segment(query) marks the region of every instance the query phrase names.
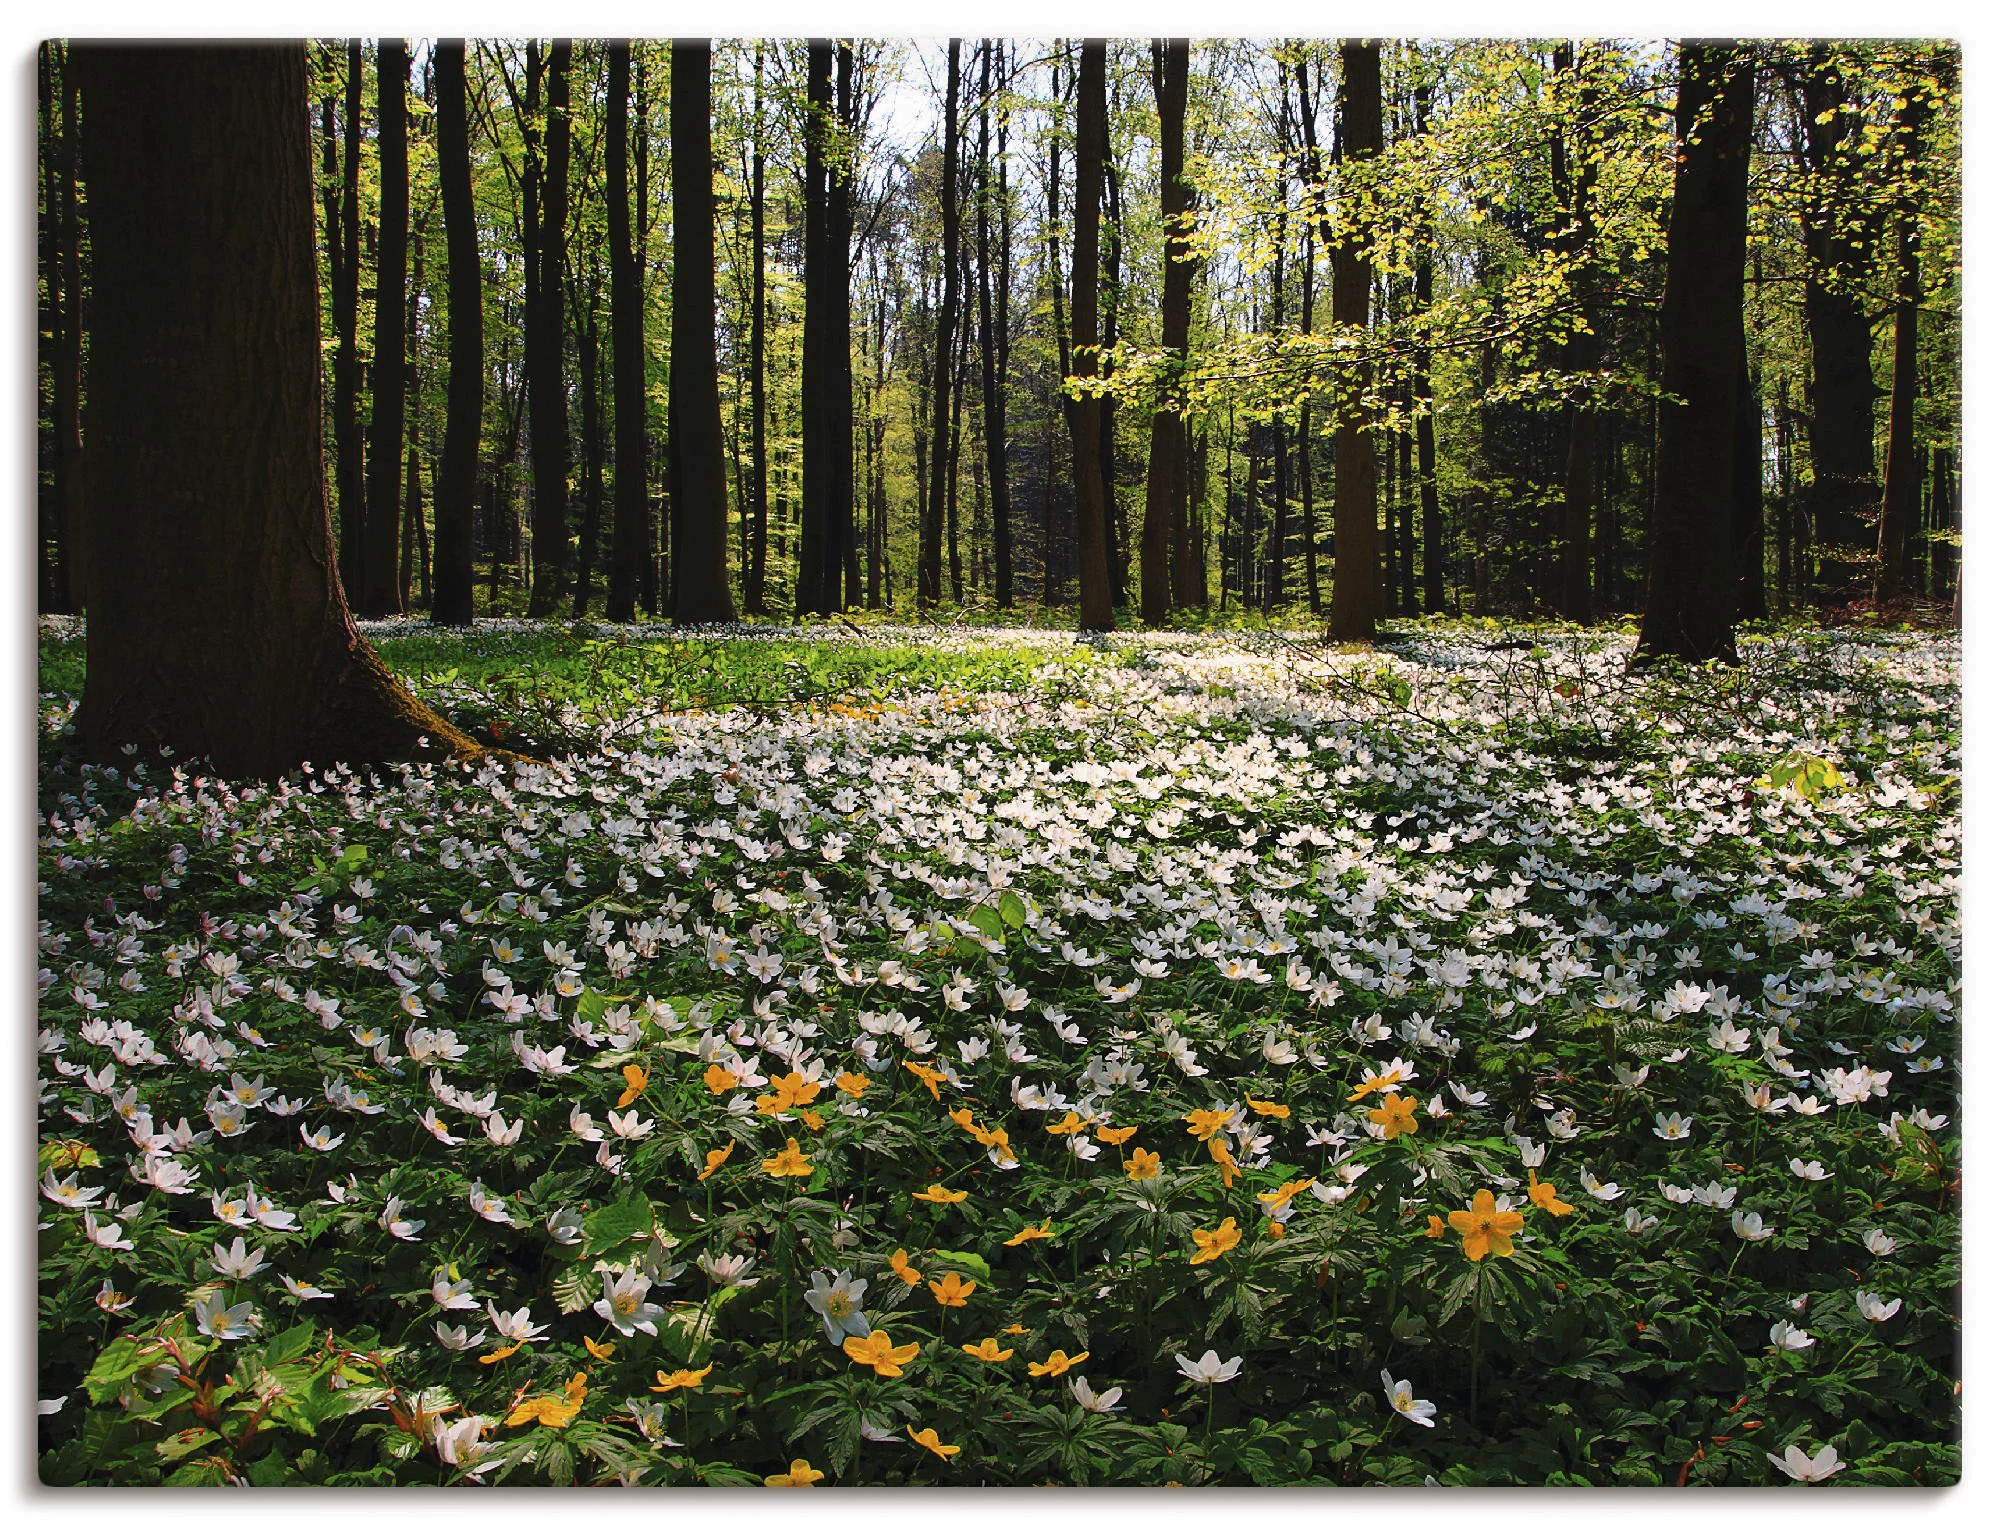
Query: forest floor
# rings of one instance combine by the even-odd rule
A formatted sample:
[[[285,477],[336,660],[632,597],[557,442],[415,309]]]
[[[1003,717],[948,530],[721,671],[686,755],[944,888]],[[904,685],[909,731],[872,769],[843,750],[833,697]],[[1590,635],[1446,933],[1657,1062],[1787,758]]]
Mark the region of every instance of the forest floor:
[[[1026,628],[752,627],[692,634],[493,622],[461,635],[403,622],[369,629],[427,701],[531,762],[303,773],[272,787],[222,786],[179,758],[91,768],[65,752],[83,656],[73,624],[43,625],[40,907],[42,1477],[52,1483],[566,1481],[912,1483],[1950,1483],[1958,1478],[1959,649],[1948,636],[1849,630],[1752,636],[1737,670],[1629,672],[1629,635],[1460,623],[1395,625],[1379,650],[1334,652],[1282,631],[1078,637]]]

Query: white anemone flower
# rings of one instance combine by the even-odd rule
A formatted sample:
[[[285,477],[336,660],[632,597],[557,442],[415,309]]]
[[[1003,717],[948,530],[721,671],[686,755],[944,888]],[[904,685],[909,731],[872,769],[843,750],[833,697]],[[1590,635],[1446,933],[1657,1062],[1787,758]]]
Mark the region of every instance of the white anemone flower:
[[[872,1330],[862,1311],[862,1301],[868,1284],[866,1279],[857,1279],[843,1269],[830,1280],[823,1271],[815,1270],[811,1277],[811,1287],[803,1296],[812,1310],[822,1318],[830,1343],[837,1348],[849,1337],[866,1338]]]
[[[1775,1453],[1766,1453],[1774,1466],[1795,1480],[1809,1484],[1824,1480],[1848,1465],[1839,1459],[1835,1447],[1829,1443],[1809,1457],[1798,1445],[1788,1446],[1782,1458]]]
[[[1201,1386],[1212,1386],[1232,1380],[1239,1374],[1243,1357],[1237,1356],[1224,1361],[1212,1347],[1197,1361],[1191,1361],[1184,1356],[1176,1354],[1175,1360],[1188,1381]]]

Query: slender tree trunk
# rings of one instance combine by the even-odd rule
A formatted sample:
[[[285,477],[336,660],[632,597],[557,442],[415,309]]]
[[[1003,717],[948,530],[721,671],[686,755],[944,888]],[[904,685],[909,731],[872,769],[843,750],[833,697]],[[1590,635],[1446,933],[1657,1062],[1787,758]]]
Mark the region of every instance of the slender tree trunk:
[[[1637,659],[1734,660],[1738,576],[1731,522],[1738,399],[1743,361],[1742,292],[1747,220],[1747,180],[1754,111],[1755,62],[1749,50],[1732,44],[1682,43],[1675,125],[1679,149],[1668,235],[1665,291],[1661,308],[1662,385],[1675,401],[1661,410],[1648,585]]]
[[[378,131],[381,218],[377,250],[376,292],[371,380],[372,401],[367,465],[368,489],[362,548],[360,612],[365,618],[399,614],[396,556],[400,518],[407,375],[406,333],[404,324],[409,218],[407,135],[408,46],[400,39],[382,39],[377,45]]]
[[[42,537],[48,571],[41,587],[46,612],[72,613],[82,586],[77,548],[81,529],[83,302],[77,188],[77,94],[74,71],[66,44],[43,43],[45,141],[46,145],[45,218],[50,231],[47,265],[52,424],[50,520]],[[60,128],[55,121],[56,100],[61,99]],[[60,91],[52,75],[60,73]]]
[[[804,215],[805,314],[800,388],[802,401],[800,531],[794,606],[798,615],[830,613],[835,603],[825,584],[830,556],[832,498],[834,491],[831,358],[835,337],[830,330],[831,245],[828,235],[829,142],[833,129],[833,45],[831,39],[813,38],[807,44]]]
[[[1162,281],[1162,350],[1172,362],[1185,358],[1191,322],[1194,268],[1187,236],[1191,229],[1193,195],[1185,177],[1185,148],[1190,46],[1186,38],[1166,38],[1152,42],[1152,81],[1160,128],[1161,158],[1161,220],[1165,242]],[[1165,387],[1152,416],[1145,511],[1141,533],[1140,578],[1141,621],[1154,629],[1166,624],[1172,593],[1169,562],[1172,521],[1179,507],[1184,535],[1188,484],[1187,429],[1180,409],[1181,387]]]
[[[829,168],[828,201],[828,238],[831,257],[828,330],[832,340],[829,381],[834,475],[830,522],[832,565],[827,581],[832,604],[836,612],[860,600],[860,581],[855,528],[853,321],[851,285],[855,156],[861,141],[861,102],[856,89],[854,48],[849,40],[836,44],[836,118],[842,130],[840,149]]]
[[[1124,609],[1129,603],[1130,538],[1117,488],[1116,453],[1116,395],[1108,394],[1099,400],[1099,444],[1105,508],[1105,538],[1114,609]],[[1108,350],[1118,343],[1122,290],[1122,206],[1116,162],[1110,152],[1107,123],[1105,146],[1105,189],[1103,310],[1100,343]]]
[[[1566,446],[1558,574],[1558,611],[1562,618],[1582,625],[1593,617],[1590,540],[1596,467],[1593,446],[1596,436],[1596,413],[1587,402],[1572,401],[1565,409]],[[1592,316],[1590,279],[1581,264],[1594,240],[1593,191],[1598,167],[1590,154],[1588,131],[1579,136],[1580,157],[1572,164],[1570,144],[1559,129],[1553,144],[1555,179],[1565,196],[1568,225],[1559,239],[1564,253],[1575,264],[1568,277],[1568,286],[1588,325]],[[1596,345],[1592,332],[1570,334],[1563,346],[1563,364],[1571,373],[1587,369],[1596,362]],[[1557,74],[1577,74],[1575,45],[1564,43],[1556,49]],[[1579,95],[1579,113],[1589,121],[1594,104],[1587,90]]]
[[[1763,497],[1763,426],[1759,373],[1748,364],[1747,347],[1739,369],[1732,472],[1732,542],[1736,551],[1738,593],[1736,613],[1739,620],[1761,620],[1769,613],[1765,578],[1766,536]]]
[[[449,321],[449,366],[446,425],[436,493],[433,622],[453,626],[469,625],[473,619],[474,511],[484,397],[483,289],[471,179],[464,39],[443,39],[435,49],[438,169],[446,232]]]
[[[1920,226],[1914,185],[1908,179],[1917,174],[1921,138],[1928,102],[1914,89],[1907,89],[1896,115],[1895,138],[1905,182],[1896,215],[1896,284],[1889,428],[1878,533],[1873,596],[1877,605],[1895,604],[1908,596],[1909,531],[1916,521],[1922,473],[1915,437],[1918,319],[1922,290],[1919,244]]]
[[[1007,274],[1003,260],[996,283],[992,242],[994,201],[991,123],[996,39],[987,38],[981,43],[977,257],[982,396],[982,433],[985,452],[985,477],[990,484],[996,605],[1004,609],[1012,606],[1011,541],[1006,455],[1004,331]],[[1000,124],[1001,179],[1000,198],[1005,199],[1004,161],[1006,124],[1003,112]]]
[[[643,269],[633,244],[629,142],[631,87],[631,41],[619,40],[609,43],[605,148],[607,216],[610,225],[612,380],[613,406],[613,520],[606,618],[622,624],[634,620],[645,555],[647,505]]]
[[[1366,428],[1365,375],[1357,372],[1343,378],[1335,432],[1335,558],[1328,631],[1330,641],[1373,641],[1382,604],[1382,580],[1377,517],[1375,452],[1372,437]],[[1342,42],[1339,94],[1341,160],[1355,164],[1379,156],[1382,146],[1380,67],[1380,44],[1372,41]],[[1359,333],[1367,327],[1371,276],[1369,234],[1364,225],[1346,228],[1329,250],[1332,273],[1332,321]]]
[[[649,179],[649,99],[646,82],[646,53],[643,48],[632,53],[632,95],[637,104],[632,135],[633,198],[637,224],[633,256],[640,280],[632,320],[640,337],[633,367],[638,379],[638,406],[632,412],[640,421],[640,464],[636,473],[642,484],[640,491],[639,604],[648,615],[658,615],[661,607],[657,528],[650,485],[662,453],[655,446],[651,426],[650,390],[646,380],[649,362],[645,333],[643,282],[657,203]]]
[[[340,527],[340,567],[343,584],[360,602],[365,582],[362,551],[366,512],[363,439],[360,404],[359,317],[360,226],[359,193],[365,70],[362,41],[353,38],[347,44],[342,182],[340,209],[340,263],[333,273],[336,346],[334,370],[334,421],[337,501]]]
[[[944,518],[948,491],[950,410],[959,295],[960,237],[958,196],[960,40],[955,38],[948,41],[946,91],[942,129],[943,151],[941,201],[943,286],[936,331],[932,381],[928,491],[920,528],[918,596],[919,608],[934,606],[942,596]]]
[[[570,572],[568,483],[570,464],[569,414],[563,362],[571,142],[570,85],[573,45],[567,38],[552,42],[546,64],[547,113],[544,162],[535,255],[540,271],[529,304],[526,327],[530,453],[533,478],[534,566],[528,612],[530,618],[550,618],[559,610],[568,589]]]
[[[1071,294],[1070,374],[1084,379],[1098,375],[1099,202],[1107,147],[1105,40],[1084,40],[1077,82],[1076,180]],[[1107,498],[1100,444],[1103,412],[1099,398],[1087,394],[1066,400],[1076,500],[1081,629],[1088,631],[1107,631],[1114,626],[1105,529]]]
[[[583,510],[576,554],[576,580],[571,605],[573,615],[580,618],[588,611],[593,567],[602,520],[604,450],[597,279],[594,269],[590,280],[577,294],[581,315],[575,323],[578,353],[578,387],[583,435]]]
[[[122,745],[168,746],[231,777],[278,775],[307,760],[363,763],[418,755],[472,757],[477,746],[408,696],[354,628],[336,575],[321,442],[320,334],[306,53],[301,45],[155,46],[74,44],[93,255],[89,324],[93,364],[83,505],[90,527],[86,686],[75,721],[87,754],[115,760]]]
[[[674,620],[681,625],[735,620],[728,565],[728,501],[716,358],[713,152],[710,129],[712,102],[710,40],[674,39],[671,88],[674,271],[670,392],[673,400],[671,476],[674,519]]]

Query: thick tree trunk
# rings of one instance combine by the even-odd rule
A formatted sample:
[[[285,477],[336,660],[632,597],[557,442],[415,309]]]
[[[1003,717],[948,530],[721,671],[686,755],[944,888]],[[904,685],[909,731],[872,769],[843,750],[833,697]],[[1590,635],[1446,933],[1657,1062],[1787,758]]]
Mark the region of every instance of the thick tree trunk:
[[[436,141],[446,240],[449,320],[449,363],[446,424],[435,497],[434,599],[430,617],[437,624],[466,626],[473,620],[474,516],[484,398],[483,286],[472,196],[464,39],[443,39],[436,45],[434,70],[438,96]]]
[[[1373,438],[1366,428],[1365,375],[1358,372],[1343,378],[1334,438],[1335,546],[1327,639],[1334,641],[1373,641],[1382,604],[1382,581],[1376,497],[1376,468]],[[1380,46],[1376,41],[1349,41],[1342,44],[1338,106],[1341,121],[1340,152],[1344,163],[1379,157],[1382,148]],[[1331,308],[1334,323],[1358,331],[1367,327],[1372,282],[1368,230],[1355,222],[1329,248],[1332,277]]]
[[[1806,160],[1813,177],[1801,217],[1806,250],[1805,315],[1813,359],[1807,420],[1814,475],[1813,512],[1823,594],[1852,598],[1860,590],[1870,547],[1864,518],[1880,496],[1875,475],[1873,341],[1866,286],[1873,267],[1877,235],[1871,220],[1857,213],[1856,185],[1868,152],[1862,141],[1863,117],[1831,46],[1818,43],[1812,48],[1802,86]]]
[[[308,760],[364,763],[420,755],[470,757],[479,749],[404,692],[354,628],[337,579],[320,441],[320,349],[306,58],[302,45],[147,46],[80,44],[72,52],[82,94],[82,149],[94,254],[89,323],[93,362],[84,504],[90,532],[86,686],[76,723],[86,752],[111,761],[127,743],[206,758],[226,776],[276,776]]]
[[[1165,242],[1162,282],[1162,350],[1174,362],[1185,357],[1191,321],[1194,269],[1188,244],[1193,197],[1185,176],[1185,148],[1190,46],[1186,38],[1156,39],[1152,45],[1152,81],[1160,128],[1161,160],[1161,219]],[[1178,407],[1180,388],[1164,390],[1152,418],[1145,511],[1141,529],[1140,588],[1141,620],[1154,629],[1166,624],[1173,590],[1170,585],[1170,533],[1177,506],[1184,516],[1187,491],[1187,429]]]
[[[1918,319],[1922,290],[1919,244],[1920,227],[1914,189],[1906,178],[1918,174],[1918,153],[1928,103],[1915,89],[1909,89],[1896,116],[1896,143],[1906,184],[1897,209],[1896,234],[1897,272],[1889,427],[1877,545],[1873,596],[1878,605],[1897,602],[1908,596],[1907,575],[1910,531],[1917,519],[1922,470],[1915,440]]]
[[[43,43],[43,67],[49,76],[44,91],[48,174],[44,214],[50,232],[47,265],[52,421],[51,476],[49,510],[42,541],[46,562],[41,591],[45,612],[70,613],[76,605],[81,581],[73,550],[79,539],[82,460],[81,407],[83,339],[82,283],[77,198],[77,96],[74,71],[65,46],[58,66],[53,56],[60,43]],[[60,129],[54,119],[57,98],[61,100]],[[60,73],[60,92],[53,76]]]
[[[728,500],[716,357],[713,153],[711,143],[711,45],[708,38],[676,39],[672,45],[671,109],[674,270],[670,388],[673,409],[670,476],[674,524],[673,618],[681,625],[731,621],[736,617],[728,566]]]
[[[745,614],[753,618],[766,614],[766,582],[768,549],[769,485],[767,373],[767,330],[764,118],[763,91],[765,59],[763,43],[756,44],[751,149],[751,319],[749,366],[751,454],[748,501],[741,505],[749,543],[749,566],[744,598]]]
[[[833,127],[833,46],[830,38],[812,38],[807,43],[806,120],[804,148],[804,287],[805,309],[800,381],[802,402],[800,454],[801,472],[800,531],[794,605],[797,614],[828,614],[836,601],[827,588],[833,482],[831,399],[831,348],[829,286],[833,278],[828,230],[828,149]]]
[[[1731,522],[1738,397],[1743,359],[1742,292],[1747,216],[1747,176],[1754,115],[1754,56],[1743,46],[1690,42],[1682,44],[1675,125],[1679,148],[1668,234],[1665,290],[1661,308],[1662,387],[1675,400],[1661,410],[1650,540],[1650,568],[1637,659],[1734,660],[1738,576]]]
[[[855,155],[861,142],[861,103],[856,90],[854,49],[846,40],[836,46],[836,116],[844,135],[829,172],[827,234],[831,259],[828,330],[832,341],[828,381],[834,470],[830,530],[833,565],[828,578],[828,590],[835,611],[859,601],[860,580],[855,531],[855,501],[851,270]]]
[[[563,303],[565,286],[571,138],[569,85],[574,44],[559,38],[550,47],[546,65],[547,115],[542,180],[534,256],[540,266],[526,316],[530,449],[533,490],[534,566],[528,613],[531,618],[549,618],[558,612],[568,587],[570,569],[568,495],[570,443],[563,361]]]
[[[400,39],[382,39],[377,50],[380,229],[378,240],[373,345],[370,372],[372,399],[367,462],[367,503],[362,541],[361,591],[357,611],[367,618],[401,613],[397,562],[408,360],[405,327],[409,217],[407,129],[408,46]]]
[[[633,245],[631,198],[628,190],[631,44],[627,39],[609,43],[606,139],[607,215],[610,225],[612,378],[614,425],[613,450],[613,519],[606,617],[617,624],[632,621],[641,580],[647,511],[642,268]]]
[[[1076,166],[1069,375],[1088,378],[1098,375],[1099,202],[1107,147],[1105,40],[1084,40],[1077,82]],[[1087,394],[1064,400],[1072,446],[1072,472],[1075,485],[1081,628],[1085,631],[1108,631],[1114,624],[1105,529],[1107,496],[1100,445],[1103,411],[1100,399]]]

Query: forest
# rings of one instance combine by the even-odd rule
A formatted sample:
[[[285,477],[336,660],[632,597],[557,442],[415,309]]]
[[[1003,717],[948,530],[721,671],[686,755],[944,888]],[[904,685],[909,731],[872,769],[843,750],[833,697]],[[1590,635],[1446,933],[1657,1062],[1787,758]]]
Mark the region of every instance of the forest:
[[[45,1486],[818,1486],[1953,1487],[1963,1475],[1960,51],[1943,39],[357,39],[45,43],[37,53],[37,1452]]]
[[[1674,49],[1648,43],[973,41],[725,41],[706,55],[704,122],[675,134],[671,43],[314,44],[310,77],[328,469],[344,584],[360,615],[778,617],[858,610],[1082,611],[1085,625],[1299,611],[1365,637],[1371,612],[1607,620],[1645,607],[1670,314],[1664,303],[1676,146]],[[1958,526],[1958,117],[1951,47],[1828,43],[1760,48],[1742,106],[1731,199],[1745,249],[1731,507],[1704,506],[1733,542],[1740,618],[1954,600]],[[69,611],[89,233],[76,172],[76,90],[55,44],[42,53],[43,369],[42,609]],[[704,443],[695,486],[673,490],[674,354],[690,342],[714,357],[722,460]],[[676,228],[678,140],[711,166],[692,269]],[[708,560],[689,604],[676,602],[677,545]]]

